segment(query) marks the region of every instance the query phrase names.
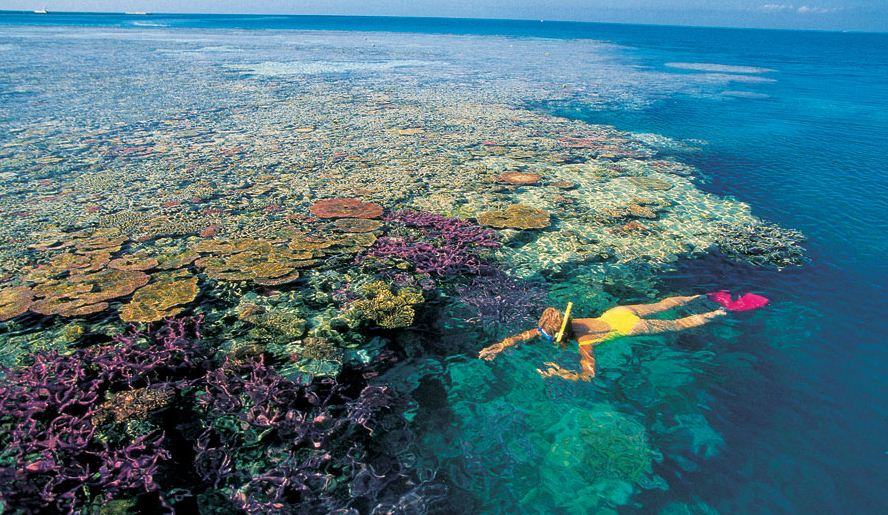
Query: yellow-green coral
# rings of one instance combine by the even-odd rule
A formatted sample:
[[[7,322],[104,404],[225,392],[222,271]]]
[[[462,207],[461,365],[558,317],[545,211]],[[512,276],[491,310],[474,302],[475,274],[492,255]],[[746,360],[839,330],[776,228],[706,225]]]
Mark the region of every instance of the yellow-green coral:
[[[261,329],[260,333],[268,332],[293,338],[299,338],[305,333],[306,321],[297,310],[274,309],[247,302],[238,306],[238,317],[242,320],[249,322]]]
[[[368,298],[353,302],[353,308],[382,328],[394,328],[409,327],[413,322],[415,315],[414,305],[422,303],[424,299],[420,292],[412,289],[406,288],[394,293],[384,281],[375,281],[365,285],[360,289]]]

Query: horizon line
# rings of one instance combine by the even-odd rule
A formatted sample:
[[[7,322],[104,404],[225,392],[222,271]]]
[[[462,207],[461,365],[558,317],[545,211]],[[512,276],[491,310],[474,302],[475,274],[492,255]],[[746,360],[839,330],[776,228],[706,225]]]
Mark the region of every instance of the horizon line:
[[[803,32],[865,34],[888,34],[888,30],[832,29],[756,27],[712,25],[703,25],[659,23],[592,21],[553,19],[513,18],[487,17],[427,16],[401,15],[327,14],[265,13],[239,13],[193,12],[129,11],[83,11],[55,10],[44,13],[38,13],[33,10],[21,9],[0,9],[0,13],[19,13],[43,16],[58,14],[119,15],[137,16],[144,15],[179,16],[234,16],[257,17],[271,16],[280,17],[351,18],[415,19],[436,20],[499,21],[578,24],[585,25],[608,25],[703,29]]]

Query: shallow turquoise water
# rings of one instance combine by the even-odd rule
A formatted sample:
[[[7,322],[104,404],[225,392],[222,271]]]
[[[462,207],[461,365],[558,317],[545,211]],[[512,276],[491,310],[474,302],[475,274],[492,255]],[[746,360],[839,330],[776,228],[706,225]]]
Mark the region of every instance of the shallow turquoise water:
[[[659,338],[632,338],[610,344],[599,352],[600,377],[591,385],[539,380],[533,368],[553,358],[552,349],[530,345],[503,356],[491,365],[473,358],[476,350],[515,328],[499,327],[484,330],[459,324],[459,315],[425,319],[420,349],[387,376],[417,400],[413,416],[423,460],[453,490],[445,509],[493,512],[584,512],[607,508],[648,512],[816,512],[875,513],[888,508],[884,485],[888,479],[884,363],[888,357],[884,343],[886,224],[885,136],[888,132],[888,37],[880,35],[693,29],[583,24],[335,18],[153,16],[139,19],[88,15],[21,17],[2,14],[0,104],[4,122],[16,128],[61,111],[72,120],[108,122],[148,120],[183,111],[254,104],[250,91],[229,92],[216,98],[192,94],[187,85],[207,73],[226,77],[225,65],[274,61],[280,41],[288,41],[306,63],[334,57],[352,63],[373,58],[455,63],[460,66],[430,72],[423,80],[445,84],[468,66],[490,78],[536,77],[530,90],[547,92],[523,100],[532,108],[628,130],[705,141],[702,152],[674,152],[681,160],[697,165],[709,179],[702,188],[748,202],[759,216],[807,233],[811,264],[781,272],[736,265],[716,257],[684,262],[654,276],[615,277],[602,289],[583,273],[547,276],[553,302],[576,301],[585,313],[617,303],[723,287],[760,290],[774,299],[771,308],[688,334]],[[666,63],[709,63],[770,69],[756,73],[695,70]],[[554,102],[546,97],[563,83],[573,92]],[[553,357],[570,366],[577,357],[570,349]],[[517,103],[525,90],[497,85]],[[156,83],[166,73],[175,73],[179,81]],[[84,87],[97,76],[104,80],[100,89]],[[155,53],[174,57],[165,62],[144,58]],[[114,83],[116,73],[141,80]],[[385,29],[399,34],[352,32]],[[120,63],[139,64],[123,73]],[[611,41],[607,46],[577,38]],[[291,33],[290,28],[320,32]]]

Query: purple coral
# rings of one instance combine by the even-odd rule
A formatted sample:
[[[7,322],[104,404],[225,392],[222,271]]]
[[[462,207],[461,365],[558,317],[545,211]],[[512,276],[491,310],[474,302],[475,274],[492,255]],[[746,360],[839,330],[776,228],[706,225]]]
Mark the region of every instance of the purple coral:
[[[445,216],[432,213],[406,210],[390,212],[383,218],[389,222],[397,222],[409,227],[421,228],[427,237],[442,239],[451,244],[464,247],[481,247],[494,248],[500,246],[499,234],[495,231],[465,220]]]
[[[458,301],[472,311],[467,318],[468,322],[480,324],[501,324],[508,325],[531,322],[535,319],[546,305],[547,291],[543,283],[516,279],[499,270],[493,270],[488,274],[476,277],[467,285],[457,287]]]
[[[143,435],[130,442],[118,442],[98,436],[99,401],[108,393],[131,387],[137,382],[146,385],[167,380],[167,373],[194,354],[198,347],[186,335],[185,321],[170,322],[158,333],[148,334],[132,331],[115,339],[114,344],[79,350],[66,356],[54,351],[34,354],[32,365],[16,370],[3,370],[3,378],[0,382],[0,460],[0,497],[9,508],[27,511],[51,508],[60,511],[73,511],[84,495],[111,498],[122,492],[152,492],[158,489],[155,479],[159,464],[171,456],[162,446],[164,434]]]
[[[388,386],[366,384],[365,375],[353,370],[351,383],[325,378],[302,384],[283,377],[262,359],[216,361],[207,347],[198,341],[200,319],[191,324],[175,319],[157,331],[140,332],[133,329],[106,344],[76,351],[66,356],[53,351],[32,354],[32,364],[17,370],[4,370],[0,383],[0,500],[10,512],[81,512],[98,500],[147,495],[170,509],[183,499],[203,496],[223,502],[218,511],[231,511],[230,503],[248,513],[268,513],[369,511],[375,504],[395,502],[421,482],[405,468],[379,465],[391,459],[387,453],[370,451],[388,432],[375,432],[376,427],[408,429],[401,413],[403,407]],[[184,417],[152,413],[143,427],[155,428],[130,437],[128,428],[103,412],[103,399],[144,388],[167,389],[175,392],[175,402],[165,408]],[[347,491],[361,471],[374,468],[384,471],[385,479],[362,495],[349,496]],[[174,443],[192,441],[193,453]]]
[[[464,220],[428,213],[409,211],[397,211],[387,215],[385,221],[399,223],[407,227],[420,229],[421,239],[412,236],[402,237],[384,237],[377,240],[364,257],[370,257],[386,260],[397,260],[410,262],[418,273],[441,276],[460,273],[473,274],[481,274],[485,267],[485,263],[478,254],[478,250],[493,248],[500,246],[498,234],[494,231]]]
[[[304,511],[329,511],[345,508],[328,493],[337,478],[346,477],[365,467],[356,460],[362,453],[330,451],[334,449],[349,449],[359,445],[362,427],[370,435],[380,413],[389,413],[396,400],[386,386],[367,386],[353,398],[349,396],[347,386],[330,379],[305,385],[296,383],[281,376],[260,359],[228,364],[207,374],[205,390],[199,402],[206,414],[206,427],[195,443],[196,467],[203,479],[231,492],[232,502],[248,513],[284,512],[289,503],[296,503]],[[269,447],[260,455],[255,455],[247,464],[237,458],[250,452],[260,440]],[[387,484],[403,478],[399,473],[387,479]]]

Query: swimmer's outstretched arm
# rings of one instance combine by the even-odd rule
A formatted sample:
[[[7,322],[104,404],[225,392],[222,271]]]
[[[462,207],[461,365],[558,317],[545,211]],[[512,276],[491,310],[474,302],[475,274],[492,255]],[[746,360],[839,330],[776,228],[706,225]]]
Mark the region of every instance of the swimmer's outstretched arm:
[[[581,372],[568,370],[561,367],[557,364],[552,362],[547,362],[547,370],[536,369],[544,377],[551,377],[556,376],[573,381],[591,381],[595,376],[595,359],[593,345],[589,344],[582,344],[582,341],[579,347]]]
[[[484,359],[489,361],[494,359],[498,353],[509,347],[513,346],[522,341],[529,340],[535,338],[538,334],[537,330],[533,329],[505,339],[497,343],[482,349],[479,353],[479,358]]]

